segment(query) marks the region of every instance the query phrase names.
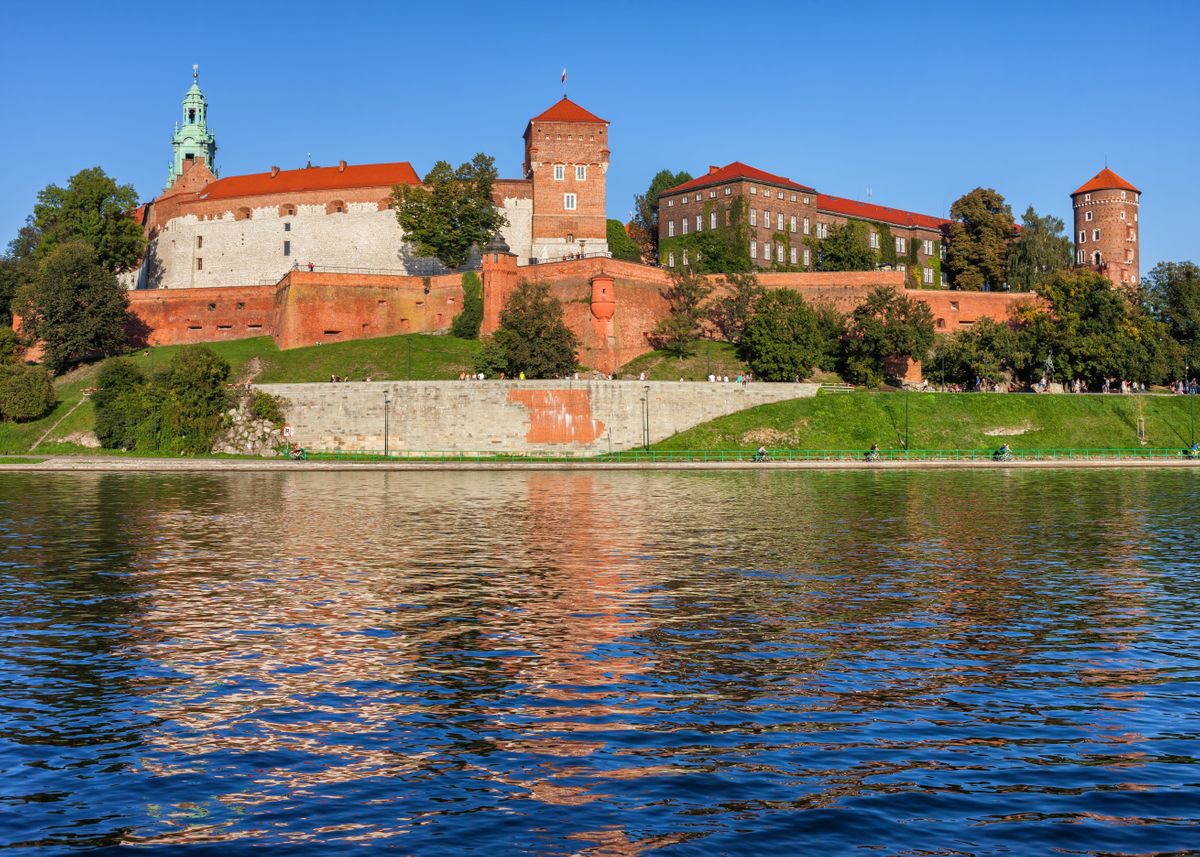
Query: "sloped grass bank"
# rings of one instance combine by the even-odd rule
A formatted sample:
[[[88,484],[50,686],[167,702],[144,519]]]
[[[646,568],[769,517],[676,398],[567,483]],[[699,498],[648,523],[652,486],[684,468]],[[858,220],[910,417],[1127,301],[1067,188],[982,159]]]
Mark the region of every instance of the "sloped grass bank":
[[[1191,444],[1190,408],[1199,404],[1184,397],[1163,396],[899,393],[831,394],[759,406],[707,422],[654,445],[656,449],[752,449],[762,446],[778,449],[867,449],[873,442],[885,449],[904,449],[906,400],[909,449],[989,449],[1007,442],[1015,449],[1139,448],[1138,419],[1144,420],[1146,447],[1183,448]]]

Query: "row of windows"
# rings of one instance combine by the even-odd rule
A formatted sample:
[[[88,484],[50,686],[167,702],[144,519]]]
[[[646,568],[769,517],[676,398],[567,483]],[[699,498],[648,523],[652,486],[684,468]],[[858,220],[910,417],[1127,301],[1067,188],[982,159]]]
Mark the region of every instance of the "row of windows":
[[[553,174],[555,180],[565,180],[565,176],[566,166],[561,164],[554,165]],[[575,180],[582,181],[586,180],[586,175],[587,167],[584,165],[575,165]]]
[[[1084,202],[1091,202],[1091,193],[1084,193]],[[1127,200],[1127,192],[1123,190],[1120,193],[1120,200]],[[1133,199],[1136,202],[1139,196],[1135,193]]]
[[[680,205],[687,205],[690,197],[699,203],[703,197],[702,191],[693,194],[684,194],[680,199]],[[762,188],[761,195],[765,198],[772,198],[773,192],[771,188]],[[786,197],[783,190],[774,190],[774,196],[782,201]],[[708,190],[708,198],[713,199],[718,197],[717,188]],[[728,196],[732,194],[732,185],[723,187],[723,195]],[[751,195],[759,195],[759,189],[752,185],[749,191]],[[797,202],[799,196],[795,193],[790,193],[790,202]],[[810,204],[810,196],[803,196],[803,204]],[[674,198],[667,200],[667,207],[674,207]]]
[[[829,224],[819,221],[816,225],[816,237],[821,240],[828,238]],[[895,237],[895,250],[899,253],[907,252],[907,239],[903,237]],[[922,243],[922,251],[926,256],[934,254],[934,240],[924,239]],[[873,249],[879,249],[879,233],[873,231],[868,233],[869,246]],[[766,228],[771,228],[771,211],[762,210],[762,225]],[[757,209],[750,209],[750,226],[759,226],[759,217]],[[687,235],[689,231],[689,217],[680,219],[681,234]],[[797,217],[793,215],[789,217],[788,230],[792,233],[797,232]],[[668,228],[668,237],[674,237],[676,233],[676,220],[669,220],[667,224]],[[783,213],[777,213],[776,218],[777,229],[782,232],[785,226]],[[696,215],[694,220],[696,232],[703,230],[703,215]],[[810,234],[809,218],[805,217],[802,221],[802,231],[804,235]],[[715,212],[710,212],[710,229],[717,228],[717,216]],[[729,211],[726,210],[726,225],[729,225]]]
[[[1093,212],[1089,210],[1085,212],[1085,221],[1090,223],[1093,219]],[[1123,210],[1119,212],[1119,220],[1126,220],[1127,216],[1126,211]],[[1134,222],[1138,222],[1138,213],[1134,211]]]
[[[348,212],[348,206],[343,200],[333,200],[325,204],[325,214],[339,214]],[[278,217],[297,216],[297,206],[293,204],[280,204],[278,208]],[[235,220],[245,220],[253,218],[254,210],[244,206],[234,210]],[[389,197],[376,202],[377,210],[394,210],[395,203],[393,198]]]

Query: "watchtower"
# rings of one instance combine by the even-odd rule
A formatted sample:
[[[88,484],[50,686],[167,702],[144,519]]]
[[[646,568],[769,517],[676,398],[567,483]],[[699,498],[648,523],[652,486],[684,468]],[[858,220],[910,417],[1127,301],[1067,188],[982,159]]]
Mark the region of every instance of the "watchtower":
[[[1106,167],[1071,194],[1074,213],[1075,260],[1077,265],[1101,272],[1116,286],[1136,288],[1139,281],[1138,220],[1140,190]]]

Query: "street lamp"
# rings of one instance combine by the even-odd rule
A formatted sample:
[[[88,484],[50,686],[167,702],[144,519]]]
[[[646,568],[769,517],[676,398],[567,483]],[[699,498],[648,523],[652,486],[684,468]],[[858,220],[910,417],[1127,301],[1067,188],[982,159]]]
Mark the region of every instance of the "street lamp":
[[[643,389],[643,447],[648,450],[650,437],[649,395],[650,393],[650,388],[647,384]]]
[[[385,388],[384,395],[384,458],[389,457],[389,423],[390,401],[388,392]]]

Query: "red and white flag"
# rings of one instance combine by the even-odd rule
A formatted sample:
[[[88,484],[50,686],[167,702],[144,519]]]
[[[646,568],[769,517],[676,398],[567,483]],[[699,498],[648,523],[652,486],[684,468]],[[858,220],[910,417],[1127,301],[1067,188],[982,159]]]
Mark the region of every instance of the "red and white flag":
[[[567,70],[564,68],[562,72],[561,78],[561,82],[565,85],[565,84],[567,77]]]

